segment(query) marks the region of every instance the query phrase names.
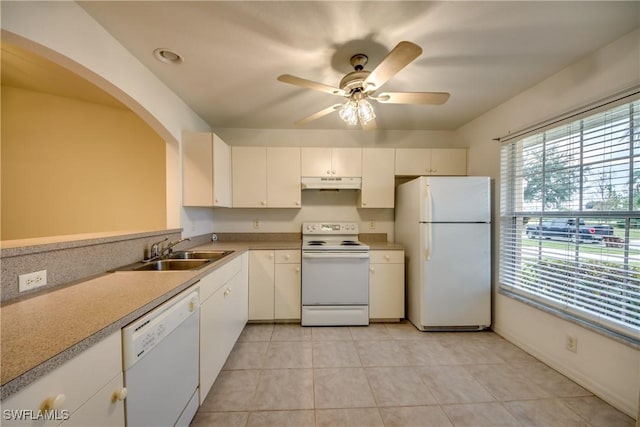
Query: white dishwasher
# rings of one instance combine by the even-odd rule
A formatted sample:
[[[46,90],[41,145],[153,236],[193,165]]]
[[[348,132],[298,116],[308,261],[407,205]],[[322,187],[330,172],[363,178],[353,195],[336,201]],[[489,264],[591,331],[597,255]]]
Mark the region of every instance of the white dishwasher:
[[[133,427],[188,426],[198,409],[199,347],[199,296],[197,291],[188,290],[180,294],[123,328],[123,365],[125,385],[128,393],[125,402],[126,426]]]

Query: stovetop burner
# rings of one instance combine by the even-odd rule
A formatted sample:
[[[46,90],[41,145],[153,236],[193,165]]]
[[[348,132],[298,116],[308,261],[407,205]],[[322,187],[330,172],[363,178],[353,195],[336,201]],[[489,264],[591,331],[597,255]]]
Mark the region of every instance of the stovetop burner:
[[[358,241],[358,230],[357,223],[351,222],[327,222],[315,223],[303,223],[302,230],[302,248],[311,251],[321,251],[360,252],[369,250],[368,246]]]

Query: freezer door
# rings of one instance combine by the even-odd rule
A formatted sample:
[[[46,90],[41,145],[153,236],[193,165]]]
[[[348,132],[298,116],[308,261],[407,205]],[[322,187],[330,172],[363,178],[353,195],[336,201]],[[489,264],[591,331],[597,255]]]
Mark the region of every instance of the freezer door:
[[[420,324],[425,327],[440,327],[453,326],[457,327],[474,326],[489,326],[491,321],[491,271],[490,248],[490,224],[448,224],[423,224],[421,228],[426,246],[422,263],[422,297],[420,313]]]
[[[423,179],[423,222],[490,222],[490,177],[430,177]]]

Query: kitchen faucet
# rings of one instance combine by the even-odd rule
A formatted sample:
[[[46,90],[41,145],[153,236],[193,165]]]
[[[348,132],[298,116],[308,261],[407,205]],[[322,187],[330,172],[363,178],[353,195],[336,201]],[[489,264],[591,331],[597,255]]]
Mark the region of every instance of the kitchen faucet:
[[[186,241],[190,241],[190,238],[182,238],[177,241],[173,242],[171,242],[164,248],[160,251],[160,255],[163,256],[167,256],[171,254],[173,250],[173,246],[174,247],[180,243]]]
[[[143,261],[151,261],[171,254],[175,246],[184,241],[190,241],[190,238],[183,238],[173,242],[169,242],[165,248],[161,247],[161,244],[169,239],[168,237],[160,241],[156,242],[152,244],[149,253],[149,257]]]
[[[167,237],[162,240],[154,243],[152,244],[149,252],[149,256],[147,260],[148,261],[153,260],[160,257],[161,255],[161,251],[160,246],[161,244],[169,239],[168,237]]]

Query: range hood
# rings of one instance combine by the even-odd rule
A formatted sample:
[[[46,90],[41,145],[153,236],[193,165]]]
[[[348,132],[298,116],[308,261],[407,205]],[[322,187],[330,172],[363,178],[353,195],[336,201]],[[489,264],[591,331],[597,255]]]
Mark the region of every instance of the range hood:
[[[325,189],[333,189],[335,190],[340,189],[361,190],[361,177],[302,177],[301,180],[302,190],[309,190],[316,189],[320,190]]]

